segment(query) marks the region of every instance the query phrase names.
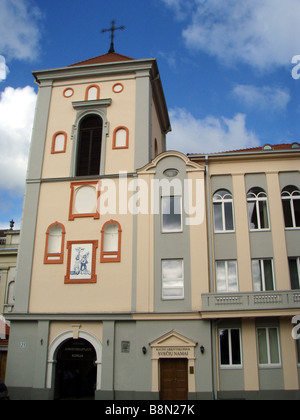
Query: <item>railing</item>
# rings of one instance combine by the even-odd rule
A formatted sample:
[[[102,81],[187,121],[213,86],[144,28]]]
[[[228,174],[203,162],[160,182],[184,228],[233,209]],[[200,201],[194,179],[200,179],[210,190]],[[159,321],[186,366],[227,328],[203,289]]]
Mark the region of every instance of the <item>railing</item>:
[[[300,290],[292,290],[290,291],[255,292],[228,293],[222,294],[209,293],[211,294],[202,294],[202,311],[232,311],[236,310],[238,311],[243,310],[288,309],[300,309]]]

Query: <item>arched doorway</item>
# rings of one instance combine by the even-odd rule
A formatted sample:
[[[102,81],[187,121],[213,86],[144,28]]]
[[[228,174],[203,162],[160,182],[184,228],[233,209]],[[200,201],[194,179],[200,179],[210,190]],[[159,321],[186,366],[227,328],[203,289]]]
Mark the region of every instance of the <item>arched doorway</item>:
[[[61,344],[57,352],[56,362],[55,387],[55,399],[93,399],[95,394],[97,375],[96,358],[97,360],[96,352],[91,343],[84,339],[80,338],[78,339],[68,339]]]

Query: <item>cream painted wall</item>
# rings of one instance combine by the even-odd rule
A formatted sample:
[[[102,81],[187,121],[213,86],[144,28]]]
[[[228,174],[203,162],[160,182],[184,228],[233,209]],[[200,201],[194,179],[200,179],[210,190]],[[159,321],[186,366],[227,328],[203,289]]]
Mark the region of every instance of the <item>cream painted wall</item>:
[[[78,329],[86,331],[92,334],[99,339],[100,342],[102,342],[103,326],[101,322],[80,322],[80,324],[73,322],[51,322],[50,326],[49,339],[49,343],[52,343],[54,339],[58,337],[61,334],[67,332],[65,331],[70,331],[74,330],[74,333]]]
[[[153,312],[154,308],[154,215],[139,214],[137,218],[137,271],[136,276],[137,276],[136,299],[136,312]],[[148,186],[151,184],[151,180],[155,177],[151,174],[147,175],[140,175],[139,179],[143,180]],[[148,188],[149,193],[148,197],[150,201],[150,188]]]
[[[100,86],[100,99],[111,99],[112,103],[107,109],[107,119],[109,122],[109,135],[101,140],[106,141],[106,151],[105,174],[114,174],[124,170],[131,172],[134,170],[135,117],[135,79],[133,77],[126,79],[114,79],[88,80],[72,82],[63,85],[55,84],[52,90],[51,105],[47,131],[42,178],[53,178],[66,177],[70,176],[70,168],[72,153],[73,142],[71,139],[72,127],[76,119],[76,110],[72,107],[72,102],[80,101],[84,101],[87,87],[93,84]],[[126,126],[129,131],[129,149],[112,150],[114,129],[120,126]],[[67,144],[65,153],[61,153],[51,154],[52,139],[54,134],[61,131],[66,132],[67,136]],[[113,87],[117,81],[123,84],[124,88],[122,92],[118,93],[113,92]],[[74,90],[73,96],[66,98],[63,94],[65,90],[70,87]]]
[[[59,182],[55,183],[43,183],[41,188],[32,275],[30,302],[30,313],[40,312],[48,313],[84,313],[120,311],[131,311],[132,250],[132,217],[130,213],[115,217],[111,215],[103,215],[97,220],[88,217],[79,218],[69,222],[68,218],[70,195],[70,182]],[[64,284],[64,277],[67,271],[67,257],[68,253],[66,247],[67,241],[84,240],[98,240],[98,248],[96,254],[96,264],[97,284]],[[100,263],[101,230],[104,223],[112,218],[116,219],[121,225],[122,230],[121,263]],[[66,232],[63,264],[44,264],[45,241],[47,228],[56,221],[62,223],[65,227]]]
[[[253,173],[265,173],[267,181],[270,221],[273,243],[276,290],[290,290],[288,261],[287,257],[284,225],[281,201],[279,178],[279,172],[299,171],[299,156],[289,156],[288,158],[281,154],[277,154],[272,156],[259,155],[261,156],[243,158],[239,157],[225,157],[213,159],[210,164],[210,175],[232,175],[235,221],[237,246],[239,277],[239,292],[253,291],[250,244],[246,196],[245,181],[245,175]]]
[[[200,184],[197,185],[197,179],[202,181],[204,186],[204,171],[200,172],[188,172],[188,179],[191,180],[193,198],[193,206],[196,206],[196,199],[197,195],[202,194],[200,201],[202,207],[203,215],[202,223],[193,225],[190,226],[190,251],[191,287],[192,292],[191,296],[192,302],[192,310],[197,311],[201,310],[201,293],[209,293],[209,267],[208,248],[207,225],[205,189],[204,187],[200,194]],[[202,217],[202,214],[198,216]]]

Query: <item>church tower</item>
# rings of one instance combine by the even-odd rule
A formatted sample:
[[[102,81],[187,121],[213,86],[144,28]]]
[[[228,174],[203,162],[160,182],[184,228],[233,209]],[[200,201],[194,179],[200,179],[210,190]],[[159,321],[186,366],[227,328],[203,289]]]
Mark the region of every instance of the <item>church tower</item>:
[[[179,399],[186,399],[196,391],[195,365],[202,363],[203,378],[209,377],[210,365],[195,352],[199,336],[210,342],[210,324],[198,322],[202,294],[209,291],[204,189],[204,165],[191,162],[183,153],[166,151],[166,136],[171,127],[156,59],[134,59],[114,52],[113,41],[110,52],[66,67],[32,72],[39,88],[27,176],[16,283],[15,304],[8,317],[11,324],[6,381],[12,399],[53,399],[76,398],[115,399],[157,399],[170,396],[168,373],[171,366],[179,386],[173,390]],[[203,385],[204,392],[210,392],[212,383],[206,381]],[[195,216],[188,211],[189,205],[196,211]],[[165,364],[166,354],[170,360]]]

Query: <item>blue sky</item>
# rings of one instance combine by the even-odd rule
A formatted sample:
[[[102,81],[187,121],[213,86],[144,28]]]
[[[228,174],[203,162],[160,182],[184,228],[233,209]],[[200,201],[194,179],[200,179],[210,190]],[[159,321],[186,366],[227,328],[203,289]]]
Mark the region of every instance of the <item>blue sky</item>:
[[[86,0],[0,0],[0,142],[2,158],[0,168],[0,228],[8,228],[12,217],[20,227],[27,163],[37,90],[31,71],[61,67],[108,52],[110,42],[108,34],[101,34],[101,30],[109,27],[112,20],[116,20],[116,26],[124,25],[127,29],[116,32],[115,45],[116,52],[138,59],[153,57],[157,58],[173,130],[167,137],[167,147],[186,153],[206,153],[250,147],[271,143],[299,142],[300,79],[291,76],[300,74],[296,67],[297,61],[294,57],[300,54],[300,0]]]

